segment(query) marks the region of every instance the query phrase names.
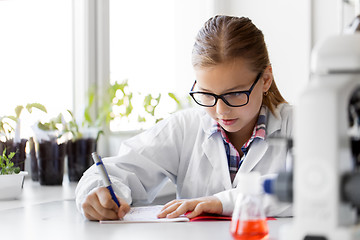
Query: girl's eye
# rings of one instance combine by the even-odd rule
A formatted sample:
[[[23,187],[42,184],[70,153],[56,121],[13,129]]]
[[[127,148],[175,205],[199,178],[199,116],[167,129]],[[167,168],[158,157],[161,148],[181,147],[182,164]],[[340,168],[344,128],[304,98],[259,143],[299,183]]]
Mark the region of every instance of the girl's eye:
[[[237,97],[243,95],[244,93],[239,92],[236,92],[228,94],[229,97]]]

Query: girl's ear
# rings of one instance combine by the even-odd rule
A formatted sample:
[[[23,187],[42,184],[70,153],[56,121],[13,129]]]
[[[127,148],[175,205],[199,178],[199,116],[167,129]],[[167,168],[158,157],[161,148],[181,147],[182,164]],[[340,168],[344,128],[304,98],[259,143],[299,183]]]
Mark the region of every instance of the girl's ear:
[[[263,83],[263,93],[266,93],[269,89],[272,83],[273,79],[272,66],[270,65],[272,64],[268,65],[265,69],[263,73],[262,79]]]

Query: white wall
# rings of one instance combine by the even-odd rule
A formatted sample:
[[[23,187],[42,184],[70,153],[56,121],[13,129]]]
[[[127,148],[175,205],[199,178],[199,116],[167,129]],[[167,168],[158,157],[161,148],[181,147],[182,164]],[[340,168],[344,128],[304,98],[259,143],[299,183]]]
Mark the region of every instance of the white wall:
[[[249,17],[259,29],[263,31],[267,45],[273,69],[275,80],[283,96],[291,103],[295,103],[298,96],[308,81],[309,71],[309,59],[311,38],[310,17],[310,2],[306,0],[304,1],[298,1],[278,0],[254,0],[250,1],[244,0],[215,0],[216,7],[215,14],[224,14]]]
[[[332,35],[342,34],[345,28],[350,25],[355,16],[359,14],[359,10],[355,12],[355,7],[354,3],[343,3],[342,0],[311,0],[312,18],[312,46],[319,43],[328,37]],[[359,1],[355,0],[353,1]]]
[[[341,13],[341,0],[311,0],[312,16],[312,44],[313,46],[320,41],[331,35],[336,34],[340,34],[342,26]]]

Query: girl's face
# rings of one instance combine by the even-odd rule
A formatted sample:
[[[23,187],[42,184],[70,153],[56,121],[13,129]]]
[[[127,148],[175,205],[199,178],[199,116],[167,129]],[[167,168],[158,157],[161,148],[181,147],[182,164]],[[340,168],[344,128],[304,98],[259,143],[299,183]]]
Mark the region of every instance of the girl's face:
[[[263,93],[267,91],[271,84],[272,78],[271,65],[264,70],[264,72],[254,87],[250,95],[248,104],[241,107],[231,107],[227,105],[219,98],[215,106],[211,107],[205,107],[205,109],[209,115],[223,127],[229,133],[238,133],[246,134],[251,133],[256,123],[260,108],[262,104]],[[236,91],[248,91],[254,82],[259,72],[253,72],[250,68],[248,63],[244,59],[240,58],[233,61],[207,68],[198,69],[195,71],[197,82],[194,90],[212,93],[219,95]]]

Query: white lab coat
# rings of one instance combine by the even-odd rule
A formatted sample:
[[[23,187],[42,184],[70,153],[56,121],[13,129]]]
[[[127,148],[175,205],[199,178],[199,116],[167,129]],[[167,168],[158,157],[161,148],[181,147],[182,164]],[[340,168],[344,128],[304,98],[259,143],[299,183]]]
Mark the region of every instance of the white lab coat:
[[[220,199],[223,205],[223,214],[231,215],[237,194],[237,176],[231,184],[225,148],[220,133],[211,134],[209,130],[212,124],[212,120],[202,108],[194,108],[175,113],[167,119],[161,121],[150,129],[122,143],[118,156],[103,159],[105,165],[112,181],[114,190],[117,195],[123,198],[129,203],[137,203],[144,204],[152,202],[169,178],[176,185],[177,198],[192,198],[215,195]],[[292,137],[292,107],[287,104],[280,104],[276,110],[277,118],[268,110],[266,130],[266,141],[254,140],[245,159],[238,173],[244,173],[257,170],[264,176],[271,176],[286,169],[289,165],[287,161],[287,149],[273,146],[268,142],[271,137]],[[81,205],[89,192],[103,184],[95,166],[92,166],[85,172],[76,189],[76,197],[77,207],[81,212]],[[280,204],[271,197],[266,197],[265,202],[267,215],[278,216],[289,215],[290,204]]]

